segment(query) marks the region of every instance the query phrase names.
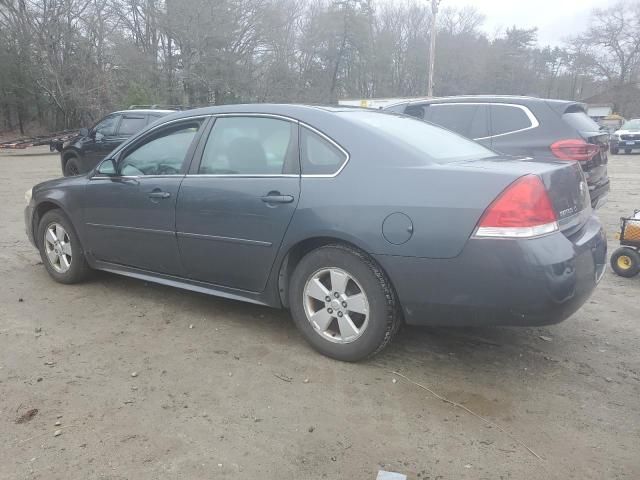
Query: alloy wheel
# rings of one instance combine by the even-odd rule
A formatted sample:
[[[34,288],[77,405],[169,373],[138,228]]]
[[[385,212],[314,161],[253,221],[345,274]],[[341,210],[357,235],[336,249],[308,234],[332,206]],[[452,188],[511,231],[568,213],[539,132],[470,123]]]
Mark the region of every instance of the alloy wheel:
[[[336,268],[325,268],[314,273],[307,282],[304,289],[304,308],[307,319],[317,333],[327,340],[336,343],[344,344],[353,342],[362,336],[367,327],[369,318],[369,304],[366,294],[355,278],[346,271]]]
[[[44,244],[46,255],[51,265],[56,272],[61,273],[66,273],[71,266],[72,258],[72,253],[70,236],[63,226],[58,223],[52,223],[45,228]]]

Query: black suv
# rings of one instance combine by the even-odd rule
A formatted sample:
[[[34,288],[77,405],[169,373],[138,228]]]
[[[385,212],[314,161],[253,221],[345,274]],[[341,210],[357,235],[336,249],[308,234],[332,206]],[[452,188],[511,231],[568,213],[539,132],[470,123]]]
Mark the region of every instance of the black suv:
[[[586,113],[585,105],[578,102],[515,96],[463,96],[405,102],[386,107],[385,111],[407,114],[444,127],[476,141],[498,152],[510,155],[532,156],[538,159],[575,160],[581,164],[589,187],[593,207],[598,208],[605,202],[610,186],[607,170],[609,136]]]
[[[71,176],[86,173],[90,171],[113,150],[127,139],[161,117],[170,113],[174,113],[177,109],[166,109],[147,108],[143,109],[131,109],[123,111],[114,112],[104,117],[90,129],[84,128],[80,129],[79,134],[62,144],[53,145],[61,154],[61,165],[64,176]]]

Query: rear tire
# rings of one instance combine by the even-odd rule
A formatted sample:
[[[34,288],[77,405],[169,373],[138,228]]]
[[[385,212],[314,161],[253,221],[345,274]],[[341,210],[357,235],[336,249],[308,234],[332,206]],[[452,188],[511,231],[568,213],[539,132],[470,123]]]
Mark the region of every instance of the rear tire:
[[[401,316],[397,300],[389,279],[370,257],[357,249],[342,245],[335,244],[321,247],[307,254],[298,264],[290,280],[289,293],[290,310],[295,324],[312,347],[322,354],[338,360],[352,362],[363,360],[378,353],[393,339],[401,324]]]
[[[83,249],[71,222],[61,209],[53,209],[44,214],[39,224],[36,238],[42,261],[51,277],[59,283],[68,284],[78,283],[86,279],[89,275],[91,270],[86,261]]]
[[[76,176],[80,175],[80,166],[78,158],[74,156],[70,156],[65,163],[64,167],[64,171],[63,173],[65,177]]]
[[[627,155],[632,153],[632,149],[625,149],[625,154],[627,154]]]
[[[629,247],[622,247],[613,252],[610,262],[613,270],[620,276],[627,278],[635,277],[640,271],[640,254],[635,250]]]
[[[611,147],[610,152],[612,153],[610,154],[617,155],[619,153],[619,149],[617,148]]]

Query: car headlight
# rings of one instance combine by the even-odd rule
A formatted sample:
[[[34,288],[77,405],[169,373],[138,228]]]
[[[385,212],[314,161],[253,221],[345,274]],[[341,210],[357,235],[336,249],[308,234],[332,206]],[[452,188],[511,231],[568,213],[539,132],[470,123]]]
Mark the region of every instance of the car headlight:
[[[28,206],[30,204],[32,197],[32,187],[25,192],[25,200]]]

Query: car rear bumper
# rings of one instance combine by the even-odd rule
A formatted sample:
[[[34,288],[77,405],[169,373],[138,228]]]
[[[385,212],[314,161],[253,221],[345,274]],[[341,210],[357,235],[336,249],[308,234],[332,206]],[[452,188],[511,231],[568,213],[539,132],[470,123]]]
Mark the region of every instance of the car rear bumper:
[[[608,177],[605,182],[602,182],[596,185],[591,185],[589,186],[592,208],[597,209],[601,208],[606,202],[610,189],[610,182]]]
[[[606,266],[606,237],[598,219],[593,215],[583,229],[570,239],[559,233],[528,240],[484,239],[471,239],[459,257],[448,259],[433,259],[379,255],[375,257],[389,275],[398,295],[406,322],[413,325],[459,326],[510,325],[528,326],[554,324],[563,321],[577,311],[589,297],[604,273]]]

